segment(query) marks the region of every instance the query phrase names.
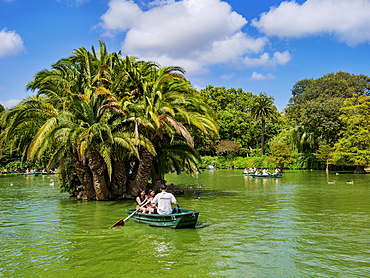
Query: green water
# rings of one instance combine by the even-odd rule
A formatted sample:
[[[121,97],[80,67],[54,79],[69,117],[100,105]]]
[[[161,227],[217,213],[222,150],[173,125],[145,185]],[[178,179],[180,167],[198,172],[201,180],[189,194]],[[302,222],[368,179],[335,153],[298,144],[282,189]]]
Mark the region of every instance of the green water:
[[[282,179],[255,179],[243,176],[242,171],[232,170],[214,171],[206,171],[194,177],[183,175],[166,175],[167,182],[177,184],[185,189],[185,195],[177,198],[181,207],[201,210],[196,229],[175,230],[167,228],[154,228],[128,220],[124,227],[110,230],[110,226],[120,219],[126,217],[125,210],[135,206],[133,201],[100,202],[92,201],[79,201],[58,191],[57,176],[23,177],[0,176],[0,277],[147,277],[151,276],[176,277],[370,277],[370,175],[339,174],[311,171],[285,172]],[[328,184],[326,180],[336,180],[336,184]],[[346,184],[347,180],[353,180],[355,184]],[[194,191],[201,193],[194,196]]]

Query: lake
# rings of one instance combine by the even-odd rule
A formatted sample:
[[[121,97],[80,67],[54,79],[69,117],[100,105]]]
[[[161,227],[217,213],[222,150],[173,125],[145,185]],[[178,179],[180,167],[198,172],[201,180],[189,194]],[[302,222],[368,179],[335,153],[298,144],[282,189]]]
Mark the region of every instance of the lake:
[[[185,195],[176,197],[181,207],[201,210],[196,229],[185,229],[155,228],[129,220],[121,228],[109,229],[116,221],[127,216],[124,210],[135,207],[134,201],[81,201],[59,192],[57,176],[26,177],[22,176],[0,176],[0,277],[127,277],[171,276],[186,277],[370,277],[370,175],[356,175],[348,173],[337,174],[320,171],[286,171],[281,179],[255,179],[243,175],[241,170],[206,171],[194,176],[170,174],[166,176],[167,184],[173,183],[185,189]],[[334,179],[336,184],[327,184]],[[354,180],[353,184],[345,183]]]

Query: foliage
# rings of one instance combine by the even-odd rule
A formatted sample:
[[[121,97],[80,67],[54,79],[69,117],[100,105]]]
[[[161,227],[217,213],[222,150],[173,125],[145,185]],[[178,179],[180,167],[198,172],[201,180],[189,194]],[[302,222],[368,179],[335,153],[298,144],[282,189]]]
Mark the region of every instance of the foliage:
[[[217,116],[217,123],[219,127],[219,139],[221,140],[232,141],[238,144],[240,147],[238,155],[242,155],[246,156],[250,154],[253,149],[261,148],[261,128],[263,119],[252,119],[251,109],[254,103],[265,95],[256,96],[251,93],[245,93],[241,88],[237,89],[231,88],[207,86],[205,89],[201,90],[200,95],[205,103],[207,103],[215,112]],[[265,124],[265,141],[267,142],[277,134],[280,132],[281,126],[280,118],[273,124],[268,118]],[[211,150],[215,147],[214,142],[208,147],[207,153],[212,154]],[[202,150],[206,150],[203,142],[197,146],[202,145]],[[269,101],[273,98],[265,96]]]
[[[293,87],[292,92],[292,96],[289,101],[288,107],[285,109],[285,113],[293,127],[297,130],[301,137],[300,141],[304,141],[304,137],[309,139],[309,143],[314,147],[314,151],[317,153],[320,144],[325,144],[333,146],[338,139],[338,134],[345,129],[344,123],[339,118],[342,113],[340,109],[343,105],[345,99],[350,97],[355,93],[362,95],[368,95],[370,87],[370,78],[364,75],[355,75],[343,72],[329,73],[318,79],[306,79],[298,81]]]
[[[52,65],[51,70],[41,70],[26,87],[38,93],[25,99],[18,105],[2,114],[1,121],[6,126],[0,137],[1,148],[9,147],[21,153],[23,158],[28,158],[35,161],[45,161],[45,157],[50,155],[48,162],[48,168],[58,165],[66,168],[61,171],[66,173],[63,186],[68,190],[73,187],[75,176],[68,168],[71,164],[89,198],[104,200],[119,198],[126,192],[134,196],[140,187],[145,188],[150,178],[161,177],[169,167],[181,168],[189,172],[193,171],[199,156],[194,147],[193,135],[189,131],[197,130],[206,135],[218,133],[218,127],[211,109],[206,105],[184,76],[185,71],[179,67],[162,67],[152,62],[145,62],[133,57],[121,57],[121,53],[109,53],[104,43],[100,41],[100,49],[97,53],[93,46],[91,52],[82,47],[74,50],[71,57],[61,59]],[[71,159],[72,163],[63,165],[62,161]]]
[[[232,158],[239,152],[239,148],[240,148],[238,144],[232,141],[228,141],[222,140],[216,145],[216,154],[221,155],[226,155]]]
[[[370,164],[370,97],[356,94],[353,97],[349,98],[344,102],[345,106],[341,109],[342,113],[340,119],[346,124],[347,128],[340,133],[340,138],[334,147],[333,162],[339,165],[346,165],[365,166]]]
[[[275,164],[280,168],[284,168],[286,164],[291,164],[294,160],[292,153],[292,151],[291,146],[283,143],[278,143],[271,146],[271,156],[270,156],[273,163]]]
[[[315,155],[320,161],[324,161],[326,164],[326,171],[330,170],[329,169],[329,162],[332,158],[333,157],[332,152],[332,148],[328,145],[322,145],[319,147],[318,154],[315,154]]]
[[[270,160],[268,156],[259,157],[235,157],[232,159],[230,158],[226,159],[225,157],[221,156],[214,157],[210,156],[203,156],[201,164],[199,162],[199,167],[203,169],[207,168],[207,166],[212,165],[217,168],[222,169],[231,169],[229,168],[238,169],[244,169],[247,167],[268,168],[273,169],[275,166]]]

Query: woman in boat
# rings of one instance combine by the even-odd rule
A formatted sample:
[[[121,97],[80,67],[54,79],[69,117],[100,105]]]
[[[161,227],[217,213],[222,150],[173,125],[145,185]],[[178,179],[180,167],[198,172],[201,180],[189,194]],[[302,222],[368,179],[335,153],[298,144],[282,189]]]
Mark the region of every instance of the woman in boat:
[[[147,198],[145,196],[145,190],[143,189],[139,189],[139,193],[136,199],[137,204],[136,209],[139,209],[138,212],[146,213],[147,212],[147,208],[145,207],[148,205],[143,206],[144,204],[145,202],[146,204]],[[139,207],[144,206],[141,208]]]
[[[148,193],[149,193],[147,197],[147,198],[149,201],[147,208],[146,208],[148,213],[151,214],[155,214],[156,212],[157,207],[156,204],[152,203],[153,200],[155,195],[155,191],[151,189],[150,189]]]

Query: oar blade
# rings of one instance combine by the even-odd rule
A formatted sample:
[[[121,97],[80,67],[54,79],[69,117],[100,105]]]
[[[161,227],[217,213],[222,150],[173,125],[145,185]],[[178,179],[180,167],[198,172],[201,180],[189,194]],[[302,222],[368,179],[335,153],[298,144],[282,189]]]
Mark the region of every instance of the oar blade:
[[[115,224],[110,227],[110,229],[117,227],[124,226],[124,222],[125,223],[121,218],[120,220],[118,220]]]

